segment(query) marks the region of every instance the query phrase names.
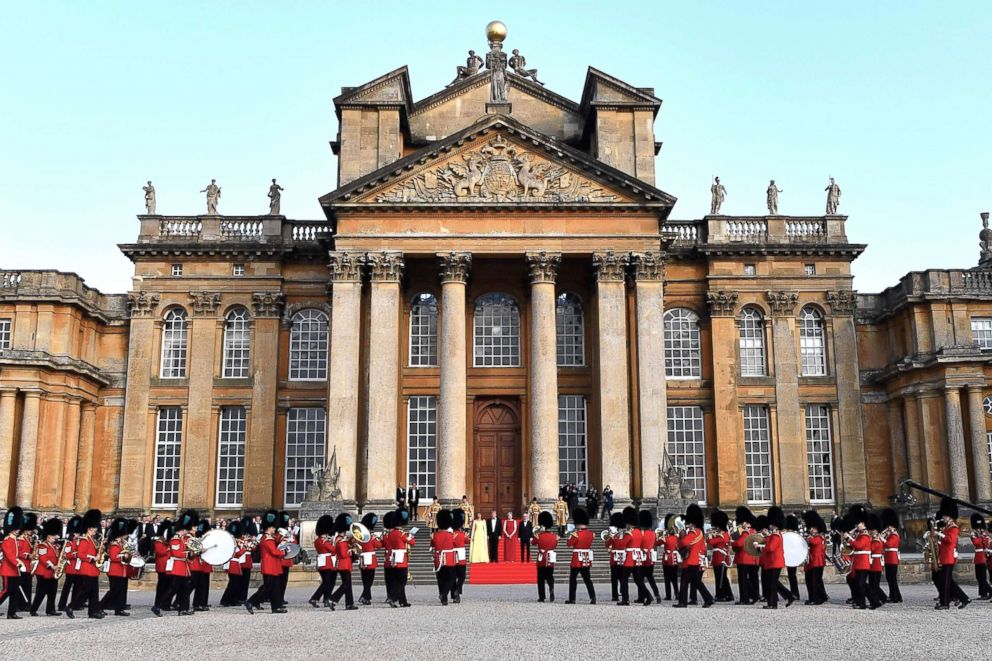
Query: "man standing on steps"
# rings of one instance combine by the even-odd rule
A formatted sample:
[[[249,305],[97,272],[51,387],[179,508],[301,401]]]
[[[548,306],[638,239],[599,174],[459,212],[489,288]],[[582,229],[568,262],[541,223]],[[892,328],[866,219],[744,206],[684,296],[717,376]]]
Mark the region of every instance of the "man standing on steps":
[[[530,562],[531,558],[530,549],[531,542],[534,537],[534,529],[530,513],[524,513],[519,528],[520,554],[520,562]]]
[[[411,482],[411,483],[407,491],[407,496],[406,501],[409,513],[410,521],[414,521],[417,520],[418,509],[420,497],[420,490],[417,486],[416,482]]]
[[[489,560],[494,563],[499,561],[498,555],[499,541],[502,530],[502,524],[497,515],[497,511],[493,510],[490,518],[486,522],[486,527],[489,556]]]

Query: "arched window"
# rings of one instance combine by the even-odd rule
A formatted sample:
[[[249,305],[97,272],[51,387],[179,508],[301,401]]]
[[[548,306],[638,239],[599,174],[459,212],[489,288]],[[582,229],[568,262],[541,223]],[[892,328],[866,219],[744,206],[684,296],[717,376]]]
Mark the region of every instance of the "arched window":
[[[293,316],[290,334],[290,348],[289,379],[293,381],[319,381],[327,379],[328,342],[328,317],[324,312],[314,309],[306,309],[298,312]]]
[[[671,378],[699,378],[701,374],[701,362],[700,335],[697,314],[690,310],[681,308],[675,308],[666,311],[664,315],[664,330],[666,377]]]
[[[741,371],[741,376],[766,376],[766,365],[764,335],[764,319],[759,309],[752,307],[746,307],[741,310],[739,321],[739,344]]]
[[[414,297],[411,309],[409,335],[409,366],[414,367],[436,367],[438,363],[438,306],[436,297],[429,293],[421,293]]]
[[[223,342],[223,359],[222,378],[247,378],[250,374],[250,318],[247,310],[241,306],[229,311],[225,318]]]
[[[557,349],[557,365],[567,367],[584,366],[584,325],[582,301],[578,296],[572,293],[563,293],[557,296],[556,307]]]
[[[520,318],[518,304],[514,298],[504,293],[490,293],[479,297],[476,302],[474,317],[474,367],[516,367],[520,365]]]
[[[823,316],[819,310],[812,306],[805,306],[800,313],[800,336],[801,376],[821,376],[826,375],[825,332]]]
[[[161,364],[160,375],[162,379],[185,378],[188,347],[188,316],[185,310],[181,308],[171,308],[165,314],[163,321]]]

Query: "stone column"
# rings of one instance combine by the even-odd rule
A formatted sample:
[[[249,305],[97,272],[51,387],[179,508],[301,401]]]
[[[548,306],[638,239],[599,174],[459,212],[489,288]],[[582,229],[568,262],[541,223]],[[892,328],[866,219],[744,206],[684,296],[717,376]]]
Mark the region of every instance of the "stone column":
[[[280,318],[283,306],[283,295],[279,292],[257,292],[252,294],[252,374],[253,384],[248,443],[246,448],[244,493],[242,500],[244,508],[257,510],[282,504],[274,501],[273,465],[275,461],[276,431],[276,395],[278,384],[277,362],[274,358],[279,354]]]
[[[66,417],[64,437],[63,465],[61,469],[61,489],[58,503],[61,510],[73,510],[75,505],[75,497],[81,423],[81,400],[77,398],[71,398],[66,404]]]
[[[559,483],[559,466],[556,295],[555,281],[561,258],[560,253],[543,252],[526,254],[531,283],[530,384],[529,394],[531,442],[531,494],[545,507],[552,507],[557,498]]]
[[[664,352],[664,302],[663,281],[664,269],[663,254],[656,252],[646,252],[635,255],[634,264],[636,307],[639,411],[641,490],[642,506],[648,508],[656,501],[659,488],[659,468],[662,464],[667,444],[667,394]]]
[[[357,500],[358,426],[360,381],[361,300],[363,256],[358,252],[336,251],[330,253],[332,292],[331,339],[328,402],[328,444],[325,457],[329,460],[335,452],[341,473],[338,485],[341,490],[345,508],[354,507]]]
[[[853,314],[856,306],[856,293],[849,290],[826,292],[826,299],[831,308],[834,356],[828,356],[829,364],[833,366],[837,391],[839,427],[836,437],[835,446],[840,445],[840,456],[834,459],[836,473],[843,475],[843,493],[834,494],[839,502],[857,502],[867,500],[868,495],[863,426],[862,417],[857,337]]]
[[[146,510],[150,506],[151,480],[148,455],[151,447],[148,428],[150,380],[157,364],[154,343],[155,320],[153,316],[159,304],[159,295],[142,292],[132,292],[127,295],[130,318],[128,345],[127,376],[124,407],[123,434],[121,449],[121,473],[127,472],[128,478],[120,481],[117,508],[132,510]]]
[[[915,393],[908,393],[902,398],[904,415],[904,429],[906,441],[908,464],[907,468],[910,478],[921,483],[927,483],[925,471],[925,449],[922,444],[919,422],[920,418],[919,394]],[[927,494],[920,497],[928,498]]]
[[[893,487],[897,492],[900,481],[909,477],[908,454],[906,437],[903,418],[903,402],[897,398],[892,398],[887,403],[889,430],[891,472],[893,480]]]
[[[442,298],[440,376],[441,374],[437,447],[437,495],[443,504],[456,504],[466,489],[466,436],[467,432],[466,413],[466,284],[471,264],[471,254],[452,252],[439,255],[441,271]]]
[[[213,382],[219,368],[219,362],[216,350],[218,337],[222,337],[223,332],[222,321],[219,317],[221,298],[220,292],[189,292],[193,314],[189,335],[187,372],[188,376],[188,406],[183,427],[183,441],[180,460],[180,486],[179,505],[183,508],[207,509],[212,505],[215,492],[216,474],[210,470],[211,450],[216,438],[217,428],[215,423],[213,401]]]
[[[620,509],[630,502],[630,454],[628,368],[625,283],[625,258],[610,251],[592,255],[597,284],[597,334],[599,378],[599,412],[601,444],[602,486],[610,485],[613,490],[616,509]]]
[[[983,407],[983,389],[981,385],[973,384],[967,387],[971,437],[971,453],[975,482],[974,500],[981,502],[987,502],[992,501],[992,473],[990,473],[990,464],[985,417]]]
[[[744,445],[741,441],[742,412],[739,404],[738,391],[740,368],[738,333],[735,314],[738,296],[737,292],[721,290],[706,293],[708,307],[713,356],[713,396],[716,437],[716,479],[706,479],[708,485],[717,484],[717,503],[725,506],[748,501]],[[706,496],[700,493],[699,498]]]
[[[966,452],[963,431],[962,415],[959,388],[948,385],[945,389],[945,409],[950,480],[950,492],[953,497],[969,501],[969,489]]]
[[[397,476],[397,437],[399,406],[399,382],[401,297],[400,284],[404,267],[403,254],[394,252],[380,252],[368,254],[371,282],[370,311],[372,321],[370,325],[367,414],[368,420],[367,454],[365,461],[367,476],[367,507],[379,510],[395,505],[395,487]]]
[[[37,390],[25,391],[24,405],[21,424],[20,445],[17,474],[15,502],[26,510],[33,507],[38,438],[38,434],[41,391]]]
[[[95,435],[96,404],[86,401],[82,406],[80,426],[79,448],[77,462],[75,491],[73,507],[74,511],[79,512],[86,510],[90,505]]]
[[[773,359],[774,363],[776,406],[776,437],[773,442],[778,448],[778,465],[773,467],[773,474],[778,476],[781,489],[781,501],[783,505],[804,505],[808,503],[807,451],[803,424],[804,416],[800,408],[798,384],[800,366],[797,359],[795,336],[793,331],[798,294],[784,291],[774,292],[770,291],[765,294],[772,312]]]
[[[0,391],[0,511],[9,507],[8,498],[12,493],[11,482],[12,468],[15,464],[15,459],[13,454],[15,437],[15,418],[16,390],[7,389]]]

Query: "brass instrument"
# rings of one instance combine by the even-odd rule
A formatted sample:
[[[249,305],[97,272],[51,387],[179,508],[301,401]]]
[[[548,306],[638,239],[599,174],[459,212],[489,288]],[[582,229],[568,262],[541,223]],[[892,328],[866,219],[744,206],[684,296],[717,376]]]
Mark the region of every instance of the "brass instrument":
[[[71,542],[71,539],[67,539],[63,542],[54,572],[54,578],[57,580],[61,579],[65,572],[66,567],[68,563],[68,558],[66,558],[66,550]]]
[[[618,529],[611,525],[608,529],[604,529],[600,534],[601,540],[605,542],[613,537],[618,535]]]
[[[101,568],[107,560],[106,535],[97,533],[100,539],[100,542],[97,550],[96,561],[97,567]],[[95,538],[91,538],[91,541],[96,542]]]
[[[669,534],[681,535],[686,530],[686,524],[682,516],[673,516],[670,520],[666,529]]]
[[[39,562],[39,552],[40,540],[38,534],[33,530],[28,536],[28,540],[31,545],[30,562],[29,570],[31,574],[34,574]]]
[[[937,573],[941,566],[938,545],[938,534],[941,527],[940,523],[934,516],[927,519],[928,530],[924,535],[924,558],[930,568],[931,572]]]
[[[201,539],[190,534],[184,539],[188,556],[198,555],[204,551],[203,544]]]

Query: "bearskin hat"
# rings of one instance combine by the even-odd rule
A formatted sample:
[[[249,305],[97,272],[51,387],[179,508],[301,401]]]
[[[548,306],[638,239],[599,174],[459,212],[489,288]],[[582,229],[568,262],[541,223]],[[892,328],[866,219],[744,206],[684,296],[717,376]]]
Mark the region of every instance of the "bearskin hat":
[[[815,528],[818,532],[822,533],[826,532],[826,528],[825,523],[820,514],[814,510],[809,510],[804,512],[802,518],[807,528],[811,529]]]
[[[66,525],[65,531],[65,535],[67,538],[79,533],[82,520],[82,516],[76,515],[69,519]]]
[[[52,536],[61,537],[63,532],[63,525],[61,520],[56,517],[52,517],[44,522],[42,526],[42,536],[45,537]]]
[[[135,532],[142,524],[136,519],[131,519],[127,521],[126,532],[129,536],[130,535]]]
[[[176,528],[179,530],[190,530],[194,528],[199,521],[199,515],[197,511],[190,508],[181,514],[176,523]]]
[[[541,527],[549,529],[553,527],[555,522],[553,515],[548,511],[544,510],[539,513],[538,518],[538,523]]]
[[[98,509],[92,509],[86,512],[81,523],[80,532],[84,532],[90,529],[98,529],[100,526],[102,518],[102,512]]]
[[[638,524],[641,529],[648,530],[652,528],[654,523],[654,517],[650,510],[645,510],[643,509],[638,512]]]
[[[334,529],[334,518],[329,514],[321,515],[316,522],[314,532],[316,536],[328,535],[332,533]]]
[[[379,517],[374,513],[369,512],[363,515],[361,522],[369,531],[373,530],[379,521]]]
[[[113,540],[127,534],[127,520],[118,516],[111,523],[107,532],[107,540]]]
[[[851,531],[855,526],[854,520],[849,514],[844,516],[833,518],[830,524],[830,527],[833,532],[842,533]]]
[[[285,528],[289,528],[291,516],[287,511],[282,511],[279,513],[280,521],[278,527]]]
[[[241,520],[236,519],[229,522],[227,526],[227,532],[236,538],[240,537],[244,534],[243,530],[243,526]]]
[[[410,514],[408,510],[400,508],[402,509],[397,510],[398,514],[397,522],[395,522],[397,526],[401,526],[405,525],[409,522],[410,518]]]
[[[160,522],[156,531],[157,536],[163,539],[168,539],[172,536],[174,529],[174,523],[168,518]]]
[[[622,512],[612,512],[610,516],[609,523],[611,527],[619,528],[623,528],[625,525],[624,516]]]
[[[395,518],[395,511],[387,511],[383,516],[383,528],[386,530],[390,530],[395,528],[394,520]]]
[[[8,510],[4,518],[3,529],[5,535],[13,531],[19,531],[23,528],[24,516],[22,508],[15,506]]]
[[[353,518],[351,514],[342,511],[335,519],[334,526],[334,531],[337,533],[344,533],[349,530],[353,522]]]
[[[851,530],[860,523],[866,525],[868,524],[868,510],[863,504],[854,504],[849,508],[847,517],[851,525]]]
[[[758,531],[766,529],[770,524],[769,517],[765,515],[758,515],[754,521],[753,527]]]
[[[797,531],[799,529],[800,521],[799,517],[794,514],[789,514],[785,516],[783,530]]]
[[[753,525],[755,522],[755,517],[749,508],[745,506],[738,506],[735,511],[735,520],[738,525],[745,523]]]
[[[263,532],[269,528],[278,528],[280,523],[280,516],[278,511],[274,510],[269,510],[262,516],[261,527]]]
[[[685,520],[687,524],[691,524],[698,529],[703,529],[705,522],[705,517],[701,507],[697,504],[693,503],[688,506],[685,515]]]
[[[260,531],[253,517],[247,515],[242,518],[242,534],[254,537],[258,535]]]
[[[205,519],[198,521],[196,528],[196,536],[201,537],[207,532],[211,529],[211,524]]]
[[[437,513],[436,522],[438,529],[445,530],[453,527],[453,517],[451,511],[447,509],[442,509]]]
[[[938,511],[938,516],[946,516],[952,519],[957,519],[959,516],[959,511],[957,503],[952,499],[948,497],[943,497],[941,501],[939,510]]]
[[[987,526],[986,525],[986,521],[982,515],[976,512],[971,515],[970,521],[972,529],[977,530],[985,530]]]
[[[32,531],[37,529],[38,517],[37,513],[29,512],[24,514],[23,525],[22,531],[27,532]]]
[[[719,508],[714,508],[710,515],[710,523],[715,529],[726,530],[729,523],[729,516]]]
[[[588,525],[590,520],[588,511],[582,507],[578,507],[572,512],[572,516],[573,520],[576,525]]]
[[[624,521],[624,525],[632,527],[636,527],[638,519],[637,510],[632,506],[628,506],[623,509],[622,513]]]
[[[890,527],[898,529],[900,524],[899,516],[895,509],[891,508],[882,509],[881,516],[882,523],[884,527]]]
[[[457,529],[463,528],[465,520],[465,515],[464,511],[459,508],[451,509],[452,519],[452,528]]]
[[[869,530],[876,531],[881,531],[883,528],[881,517],[877,513],[871,512],[868,517],[868,522],[866,526]]]
[[[779,529],[783,529],[785,524],[785,515],[783,509],[778,506],[771,506],[767,512],[767,518],[769,525],[773,526]]]

